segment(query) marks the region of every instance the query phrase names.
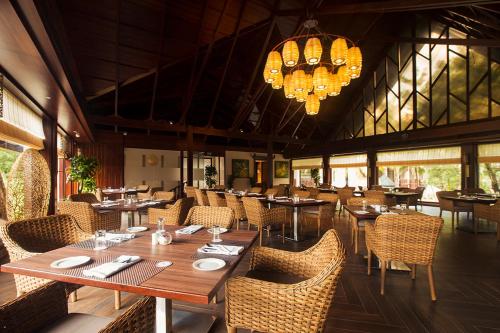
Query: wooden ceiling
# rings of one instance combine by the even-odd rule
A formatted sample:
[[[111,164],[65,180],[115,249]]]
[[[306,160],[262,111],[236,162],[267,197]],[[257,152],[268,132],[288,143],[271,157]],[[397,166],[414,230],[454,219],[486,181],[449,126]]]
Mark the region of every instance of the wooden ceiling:
[[[352,99],[377,65],[389,45],[400,38],[399,34],[403,27],[420,15],[428,15],[453,24],[483,39],[498,39],[500,32],[498,20],[498,1],[364,0],[313,1],[297,0],[202,0],[195,1],[124,0],[37,0],[36,5],[65,70],[82,102],[86,117],[95,133],[118,133],[171,138],[215,146],[228,146],[264,149],[270,145],[273,150],[302,149],[313,143],[324,142],[338,126]],[[361,78],[352,82],[339,97],[329,98],[322,106],[318,117],[306,117],[302,105],[285,99],[281,91],[275,91],[263,83],[261,75],[267,53],[277,43],[301,30],[303,22],[307,16],[318,18],[321,30],[330,33],[344,35],[358,42],[363,51],[364,67]]]

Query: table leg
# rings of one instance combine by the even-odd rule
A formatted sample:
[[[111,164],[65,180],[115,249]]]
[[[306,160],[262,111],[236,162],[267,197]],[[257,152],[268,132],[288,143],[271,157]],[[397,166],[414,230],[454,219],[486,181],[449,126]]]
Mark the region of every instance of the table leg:
[[[293,221],[293,227],[292,225],[293,231],[293,236],[291,237],[285,237],[288,239],[294,241],[299,241],[299,208],[297,207],[293,207],[293,215],[292,213]]]
[[[135,213],[133,211],[129,211],[127,212],[128,216],[128,227],[132,227],[135,226]]]
[[[172,300],[163,298],[156,297],[156,333],[172,333]]]

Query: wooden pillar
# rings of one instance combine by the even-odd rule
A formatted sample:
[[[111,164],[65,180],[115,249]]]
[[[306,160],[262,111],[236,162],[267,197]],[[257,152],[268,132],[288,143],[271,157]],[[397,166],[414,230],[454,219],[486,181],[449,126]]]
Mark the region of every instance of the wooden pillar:
[[[187,154],[187,185],[189,186],[193,186],[193,153],[192,151],[188,151]]]
[[[180,155],[179,166],[180,170],[179,189],[179,197],[183,197],[184,195],[184,151],[180,151]]]
[[[267,188],[269,188],[273,187],[273,177],[274,173],[273,158],[273,145],[272,141],[268,141],[267,144],[267,183],[266,181]]]
[[[323,183],[326,184],[331,185],[331,177],[330,160],[330,156],[328,155],[323,155],[322,158],[323,179]]]
[[[477,144],[462,144],[461,147],[461,188],[464,190],[470,188],[475,188],[479,187],[479,173],[477,159],[478,155],[477,150]]]
[[[367,179],[368,177],[367,186],[369,190],[371,186],[376,185],[377,185],[378,179],[378,173],[376,165],[376,151],[374,150],[368,150],[367,153],[367,173],[368,171]]]
[[[52,215],[55,214],[55,204],[57,199],[56,195],[57,191],[57,176],[58,172],[57,147],[57,122],[53,119],[45,117],[43,119],[43,129],[45,137],[44,144],[44,148],[41,152],[46,160],[49,167],[50,173],[50,178],[51,184],[49,204],[48,215]]]

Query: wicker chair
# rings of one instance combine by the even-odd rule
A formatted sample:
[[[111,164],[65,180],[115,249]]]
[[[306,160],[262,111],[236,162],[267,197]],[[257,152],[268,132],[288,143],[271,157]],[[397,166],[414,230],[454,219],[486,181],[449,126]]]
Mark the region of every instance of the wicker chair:
[[[200,189],[194,189],[194,190],[196,197],[197,204],[200,206],[208,206],[210,205],[208,199],[207,194],[203,193]]]
[[[259,195],[262,191],[262,187],[251,187],[249,191],[251,193],[259,193]]]
[[[364,230],[364,226],[368,223],[364,220],[358,220],[356,217],[349,215],[349,219],[351,226],[351,244],[354,245],[354,251],[357,255],[359,251],[359,232]],[[362,206],[364,201],[366,201],[367,205],[380,205],[385,204],[384,199],[378,198],[371,198],[353,197],[347,200],[347,205],[358,206]]]
[[[303,215],[305,219],[312,219],[316,220],[317,224],[317,235],[319,238],[321,231],[321,222],[326,221],[331,222],[332,227],[335,227],[334,220],[335,213],[338,200],[338,195],[331,193],[319,193],[317,199],[330,202],[332,204],[319,206],[319,208],[312,210],[303,210]]]
[[[454,202],[454,201],[443,198],[443,196],[456,196],[457,191],[437,191],[436,194],[439,204],[440,212],[439,216],[442,217],[442,211],[450,211],[452,215],[452,229],[454,229],[455,219],[455,213],[457,216],[457,226],[459,222],[459,212],[465,212],[468,214],[472,212],[473,208],[471,204]]]
[[[485,194],[485,191],[481,188],[468,188],[463,190],[463,193],[467,195],[476,194]]]
[[[186,197],[191,197],[195,198],[194,205],[196,205],[198,204],[196,198],[195,187],[191,186],[184,186],[185,194],[186,192]]]
[[[384,296],[384,290],[386,267],[389,261],[400,261],[412,266],[411,276],[414,280],[416,276],[416,265],[425,265],[427,267],[431,298],[434,302],[437,298],[436,295],[432,270],[432,263],[436,245],[443,223],[443,219],[438,217],[429,216],[420,214],[421,215],[382,215],[378,217],[374,224],[367,224],[365,228],[366,236],[366,244],[368,251],[368,275],[371,275],[371,265],[372,253],[376,255],[381,263],[381,286],[380,293]]]
[[[347,201],[348,199],[353,197],[353,190],[349,188],[339,188],[341,189],[337,189],[337,194],[339,198],[340,204],[339,212],[339,216],[340,218],[340,214],[343,210],[343,206],[347,204]]]
[[[384,193],[384,191],[378,190],[368,190],[364,191],[364,196],[369,199],[371,198],[380,199],[385,202],[386,201],[386,197]]]
[[[175,196],[176,196],[175,192],[171,191],[158,191],[153,194],[153,199],[156,200],[163,200],[170,201],[175,200]]]
[[[473,205],[474,227],[474,231],[477,235],[477,227],[478,219],[484,219],[489,222],[493,222],[497,223],[497,241],[500,241],[500,202],[495,203],[497,204],[491,205],[482,204],[478,203]]]
[[[6,191],[3,179],[3,176],[0,172],[0,219],[7,219],[6,200]]]
[[[279,188],[277,187],[271,187],[273,188],[269,188],[265,191],[264,195],[268,196],[269,195],[278,196],[279,190]]]
[[[238,199],[239,198],[235,195],[226,193],[225,195],[227,206],[233,210],[235,217],[235,219],[237,230],[239,230],[239,225],[241,221],[247,220],[247,218],[245,210],[242,201]]]
[[[91,204],[94,203],[98,203],[99,201],[96,196],[92,193],[81,193],[79,194],[73,194],[68,197],[69,202],[70,201],[79,202],[86,202]]]
[[[86,332],[93,331],[101,333],[142,332],[154,332],[155,326],[155,299],[151,297],[142,297],[126,311],[114,319],[97,317],[92,315],[77,313],[68,314],[68,306],[67,297],[75,286],[58,282],[51,282],[0,306],[0,312],[1,332],[20,333],[28,333],[44,331],[57,331]]]
[[[307,191],[308,191],[311,198],[317,198],[317,196],[318,196],[320,192],[319,188],[311,187],[307,187]]]
[[[190,209],[187,217],[183,225],[202,225],[206,228],[210,228],[216,225],[225,228],[230,229],[234,220],[234,213],[232,209],[228,207],[221,207],[199,206],[195,206]]]
[[[267,277],[274,272],[281,275],[286,274],[294,277],[300,282],[289,284],[278,283],[247,277],[232,277],[226,283],[226,324],[228,333],[236,333],[237,328],[244,328],[262,332],[275,332],[279,333],[292,332],[310,333],[323,332],[326,318],[335,293],[345,260],[345,252],[337,233],[333,230],[329,230],[317,244],[302,252],[291,252],[264,247],[258,247],[253,251],[250,265],[252,272],[263,272],[262,276]]]
[[[207,191],[207,195],[206,193],[208,199],[209,205],[213,207],[227,207],[227,205],[226,200],[213,191]]]
[[[311,195],[309,191],[298,190],[294,190],[293,193],[293,195],[297,195],[300,198],[309,198]]]
[[[215,185],[213,187],[214,190],[224,191],[225,189],[225,185],[219,184]]]
[[[108,211],[104,210],[99,212],[92,207],[90,203],[85,202],[60,201],[58,204],[58,212],[61,214],[65,214],[73,216],[76,220],[81,229],[88,233],[94,234],[96,230],[119,230],[121,226],[121,213],[118,211]]]
[[[164,223],[168,225],[182,225],[184,222],[190,209],[192,208],[194,202],[194,198],[183,198],[178,200],[172,205],[167,205],[165,209],[159,208],[148,208],[148,222],[151,224],[156,224],[159,218],[164,218]]]
[[[286,208],[282,207],[269,209],[263,206],[261,202],[257,198],[253,198],[243,197],[242,200],[246,213],[248,221],[248,228],[249,230],[251,225],[257,226],[259,233],[259,245],[262,245],[262,239],[263,229],[272,225],[281,224],[282,226],[282,240],[284,244],[285,226],[287,222],[287,213]]]
[[[7,223],[0,228],[0,233],[11,260],[12,262],[31,257],[40,253],[46,252],[88,239],[93,236],[80,229],[74,218],[68,215],[54,215],[41,218],[22,220]],[[32,290],[50,281],[48,280],[14,274],[14,278],[18,295]]]

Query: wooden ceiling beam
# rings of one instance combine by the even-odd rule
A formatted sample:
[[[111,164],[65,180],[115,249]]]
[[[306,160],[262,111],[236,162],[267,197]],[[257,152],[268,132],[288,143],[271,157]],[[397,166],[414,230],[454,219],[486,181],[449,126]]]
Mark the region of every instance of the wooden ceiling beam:
[[[491,19],[491,18],[481,14],[481,18],[471,16],[467,11],[461,8],[455,8],[453,9],[449,9],[446,11],[453,15],[459,16],[465,19],[471,20],[477,24],[482,25],[491,29],[493,29],[497,31],[500,31],[500,25],[498,21],[498,19]]]
[[[278,124],[278,129],[276,130],[276,134],[277,134],[286,127],[286,126],[290,121],[290,120],[294,118],[294,117],[305,105],[305,103],[300,103],[300,104],[295,110],[283,123],[284,124]]]
[[[275,89],[271,89],[271,90],[265,103],[263,108],[261,109],[261,113],[259,117],[258,121],[252,132],[252,133],[256,133],[259,130],[265,115],[267,110],[268,110],[269,104],[273,95],[275,91]]]
[[[486,0],[462,0],[458,1],[436,0],[392,0],[388,1],[379,1],[355,3],[333,4],[323,6],[317,9],[308,9],[309,13],[314,16],[337,15],[351,14],[372,13],[407,12],[410,11],[418,11],[465,6],[478,5],[485,5],[498,3],[498,1]],[[305,8],[279,10],[275,11],[275,16],[298,16],[302,15],[306,12]]]

